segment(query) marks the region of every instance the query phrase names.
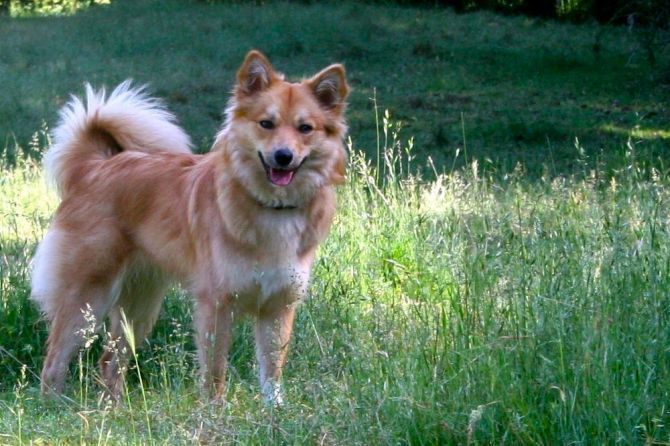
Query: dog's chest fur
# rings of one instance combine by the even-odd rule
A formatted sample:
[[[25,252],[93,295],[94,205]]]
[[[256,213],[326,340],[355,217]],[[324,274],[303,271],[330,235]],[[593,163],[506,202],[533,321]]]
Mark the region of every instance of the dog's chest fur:
[[[246,304],[261,306],[269,299],[278,294],[295,301],[305,295],[310,274],[311,254],[301,253],[305,235],[309,231],[307,218],[299,212],[291,210],[264,210],[261,214],[248,221],[238,219],[228,222],[234,226],[230,228],[232,235],[243,248],[232,249],[224,243],[213,253],[215,263],[221,273],[219,285],[229,294],[240,299],[244,299]]]

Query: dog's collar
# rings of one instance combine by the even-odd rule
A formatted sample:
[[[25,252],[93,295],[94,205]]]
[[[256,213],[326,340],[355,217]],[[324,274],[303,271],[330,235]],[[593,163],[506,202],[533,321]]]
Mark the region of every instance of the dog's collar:
[[[273,206],[269,206],[269,208],[276,210],[293,210],[298,208],[298,206],[294,205],[285,205],[281,204],[283,205]]]
[[[267,202],[253,195],[252,196],[253,198],[260,207],[264,209],[277,210],[279,211],[284,210],[292,210],[299,209],[297,205],[283,203],[283,202],[279,200]]]

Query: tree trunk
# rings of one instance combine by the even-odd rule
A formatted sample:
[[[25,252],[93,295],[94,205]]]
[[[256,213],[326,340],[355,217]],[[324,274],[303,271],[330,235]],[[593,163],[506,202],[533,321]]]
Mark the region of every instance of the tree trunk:
[[[0,0],[0,16],[3,15],[9,15],[10,5],[10,0]]]

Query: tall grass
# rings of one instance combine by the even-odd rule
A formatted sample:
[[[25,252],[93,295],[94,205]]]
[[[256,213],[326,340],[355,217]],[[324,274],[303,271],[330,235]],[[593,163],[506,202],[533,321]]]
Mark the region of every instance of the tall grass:
[[[4,393],[0,393],[0,442],[158,443],[331,444],[670,444],[670,232],[670,184],[662,168],[637,161],[635,143],[622,144],[627,168],[607,175],[602,169],[586,167],[579,174],[528,181],[521,167],[511,172],[485,173],[476,159],[461,169],[433,172],[429,181],[412,172],[411,146],[388,120],[381,174],[363,154],[352,147],[349,180],[339,193],[340,208],[331,236],[319,251],[310,298],[300,310],[285,378],[289,403],[279,411],[264,407],[258,398],[250,324],[238,326],[232,354],[228,405],[214,406],[198,401],[188,299],[178,290],[171,292],[149,348],[136,351],[138,372],[129,374],[128,399],[113,411],[99,399],[92,355],[83,354],[73,369],[83,377],[71,386],[72,401],[43,402],[37,398],[37,372],[41,362],[44,328],[28,300],[28,260],[56,202],[43,188],[39,168],[30,162],[2,172],[0,194],[11,199],[2,202],[0,301],[0,338]]]

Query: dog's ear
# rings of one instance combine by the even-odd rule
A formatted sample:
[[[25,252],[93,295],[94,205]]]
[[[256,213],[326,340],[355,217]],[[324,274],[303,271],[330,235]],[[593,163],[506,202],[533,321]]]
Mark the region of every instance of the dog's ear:
[[[334,167],[331,173],[331,180],[333,184],[343,184],[345,181],[347,156],[345,151],[343,149],[338,153]]]
[[[237,93],[250,96],[262,91],[269,87],[269,85],[280,77],[274,70],[268,59],[260,52],[256,50],[252,50],[246,56],[244,61],[237,74],[237,82],[238,80]]]
[[[343,111],[346,104],[346,99],[349,92],[349,87],[346,81],[346,73],[343,65],[339,64],[335,64],[326,68],[308,80],[306,82],[323,108],[340,113]]]

